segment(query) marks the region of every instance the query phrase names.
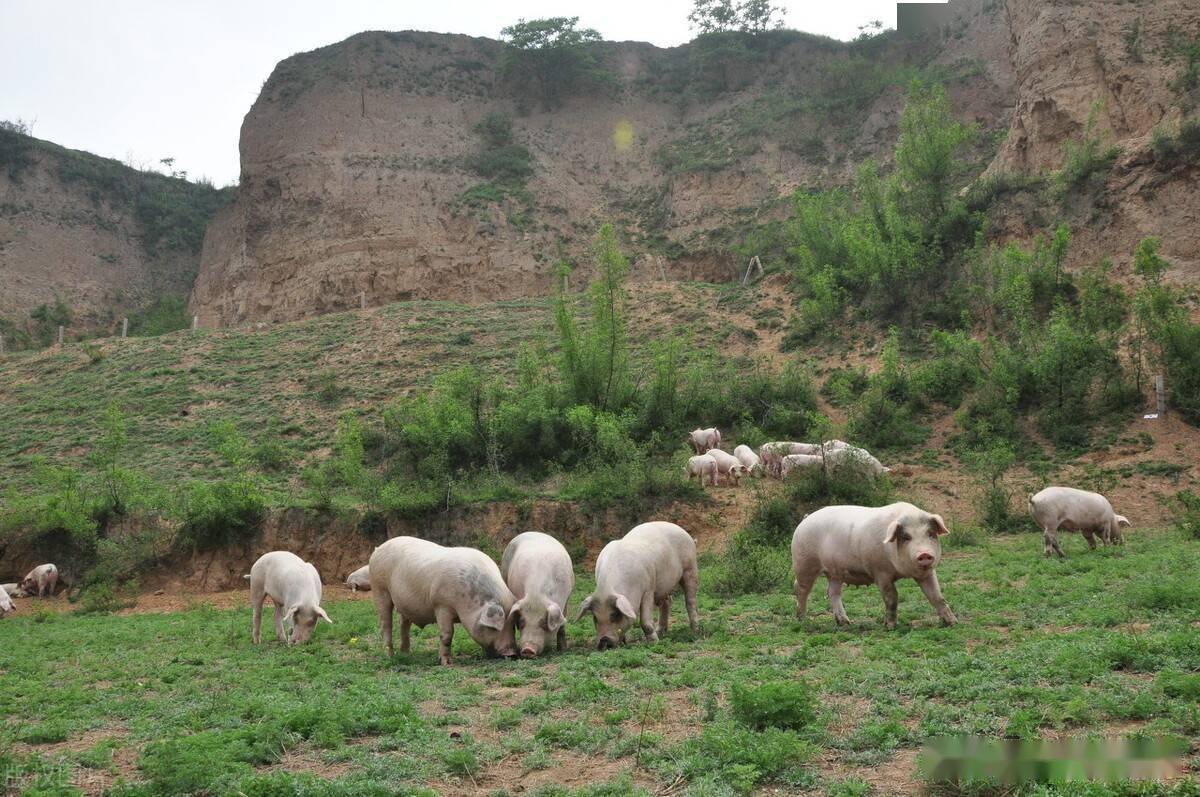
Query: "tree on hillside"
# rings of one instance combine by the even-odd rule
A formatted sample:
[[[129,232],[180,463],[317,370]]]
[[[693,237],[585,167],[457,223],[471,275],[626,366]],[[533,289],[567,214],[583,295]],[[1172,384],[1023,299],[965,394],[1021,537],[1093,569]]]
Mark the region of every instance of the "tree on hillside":
[[[771,5],[770,0],[744,0],[736,4],[733,0],[694,0],[693,9],[688,18],[693,27],[698,29],[702,35],[714,33],[737,32],[754,34],[782,26],[782,20],[775,16],[784,10],[779,7]]]
[[[577,28],[579,17],[554,17],[527,21],[523,19],[501,30],[501,37],[507,45],[500,61],[501,75],[531,89],[547,110],[557,106],[565,96],[585,82],[607,80],[607,75],[599,66],[588,45],[601,40],[600,34],[592,28]]]

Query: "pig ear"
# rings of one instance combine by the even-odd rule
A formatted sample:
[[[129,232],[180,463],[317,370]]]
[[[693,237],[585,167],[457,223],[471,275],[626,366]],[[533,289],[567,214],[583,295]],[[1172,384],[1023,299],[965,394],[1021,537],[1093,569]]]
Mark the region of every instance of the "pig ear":
[[[945,523],[943,518],[939,515],[935,514],[930,517],[936,525],[938,529],[936,533],[938,537],[942,536],[949,533],[949,530]]]
[[[552,633],[556,632],[565,624],[566,620],[562,610],[557,603],[550,602],[547,606],[547,624],[548,630]]]
[[[522,609],[523,607],[523,599],[514,602],[508,613],[509,619],[515,619]]]
[[[325,620],[328,624],[333,624],[333,621],[329,617],[323,608],[318,606],[315,610],[317,614],[320,618]]]
[[[499,603],[489,602],[481,614],[478,621],[479,625],[496,630],[502,630],[503,628],[506,615]]]
[[[885,535],[885,544],[887,544],[899,542],[899,535],[903,530],[903,526],[899,520],[894,520],[887,528]]]
[[[1131,523],[1125,516],[1117,515],[1116,514],[1115,518],[1119,526],[1132,527]]]
[[[575,619],[578,622],[586,614],[592,610],[595,600],[593,595],[589,595],[580,605],[577,615]]]
[[[614,606],[621,614],[630,619],[636,619],[637,615],[632,605],[626,596],[618,594],[615,598]]]

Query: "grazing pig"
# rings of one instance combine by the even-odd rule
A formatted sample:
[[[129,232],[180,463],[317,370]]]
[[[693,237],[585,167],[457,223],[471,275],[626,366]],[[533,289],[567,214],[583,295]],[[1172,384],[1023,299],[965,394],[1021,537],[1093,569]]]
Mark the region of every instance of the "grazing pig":
[[[866,450],[852,446],[830,450],[824,456],[830,471],[845,468],[856,469],[860,468],[875,478],[891,472],[891,468],[886,467]]]
[[[510,613],[516,598],[505,584],[496,563],[481,551],[463,547],[450,548],[413,537],[402,536],[388,540],[375,549],[369,561],[370,580],[384,642],[390,655],[394,655],[392,627],[394,610],[401,618],[401,653],[410,651],[410,628],[414,623],[420,628],[435,622],[439,630],[439,662],[445,666],[451,664],[451,648],[455,622],[460,623],[488,655],[515,656],[514,618]]]
[[[0,590],[11,597],[25,597],[25,593],[17,583],[7,583],[5,584],[0,584]]]
[[[562,652],[566,647],[566,617],[567,605],[574,586],[573,568],[570,555],[561,543],[549,535],[531,530],[518,535],[505,548],[500,567],[502,576],[516,599],[510,611],[520,632],[520,655],[524,658],[536,657],[545,646],[548,634],[556,636],[557,649]]]
[[[58,569],[54,564],[46,563],[33,568],[20,583],[19,587],[27,595],[37,595],[38,597],[53,596],[59,577]]]
[[[9,613],[17,611],[16,610],[15,606],[8,593],[6,590],[0,589],[0,617],[2,617]]]
[[[733,453],[748,474],[761,476],[763,472],[763,465],[760,456],[755,453],[753,449],[745,445],[740,445],[735,448]]]
[[[270,597],[274,605],[274,620],[277,637],[289,645],[308,642],[319,618],[333,623],[320,606],[322,587],[319,574],[313,566],[291,552],[285,551],[273,551],[263,555],[253,564],[249,576],[253,614],[252,623],[252,638],[255,645],[261,641],[261,625],[263,605],[266,597]]]
[[[882,592],[885,606],[885,624],[888,629],[895,629],[898,599],[895,583],[900,578],[912,578],[916,581],[945,624],[954,624],[956,619],[941,593],[935,570],[941,556],[940,537],[949,531],[940,516],[928,513],[911,504],[901,502],[878,508],[854,506],[831,506],[820,509],[804,518],[795,531],[791,547],[798,618],[804,619],[808,596],[818,575],[824,573],[828,580],[828,594],[833,614],[839,626],[849,623],[842,601],[842,586],[876,584]]]
[[[1049,556],[1054,553],[1061,557],[1065,557],[1057,539],[1057,531],[1061,529],[1082,532],[1091,550],[1096,548],[1094,535],[1098,534],[1105,544],[1123,544],[1122,526],[1131,526],[1130,521],[1126,517],[1116,514],[1107,498],[1099,494],[1068,487],[1051,486],[1029,497],[1029,504],[1032,516],[1044,532],[1044,555]]]
[[[369,591],[371,588],[369,577],[369,565],[365,565],[350,574],[347,578],[345,583],[351,590],[356,592],[360,590]]]
[[[784,457],[781,464],[780,474],[782,478],[786,479],[793,470],[802,470],[819,469],[823,468],[824,458],[818,455],[792,454]]]
[[[694,633],[698,631],[697,599],[698,569],[694,539],[683,529],[673,523],[658,521],[635,526],[624,537],[606,544],[596,562],[596,589],[580,606],[577,619],[589,613],[594,617],[598,649],[604,650],[624,643],[627,630],[638,619],[648,642],[657,642],[659,632],[665,634],[668,629],[671,596],[682,584],[690,627]],[[659,630],[655,630],[653,612],[655,605],[660,609]]]
[[[706,454],[716,461],[718,474],[723,480],[732,479],[735,484],[740,483],[740,478],[745,472],[745,468],[736,457],[718,448],[714,448]]]
[[[703,489],[705,477],[708,477],[712,486],[716,486],[718,478],[718,468],[716,460],[707,454],[693,456],[689,459],[686,471],[689,483],[694,476],[698,478]]]
[[[842,449],[851,448],[849,444],[840,440],[835,439],[824,442],[822,446],[823,453],[826,452]]]
[[[721,435],[718,429],[715,428],[697,429],[691,432],[688,440],[697,454],[704,454],[714,448],[718,448],[721,444]]]

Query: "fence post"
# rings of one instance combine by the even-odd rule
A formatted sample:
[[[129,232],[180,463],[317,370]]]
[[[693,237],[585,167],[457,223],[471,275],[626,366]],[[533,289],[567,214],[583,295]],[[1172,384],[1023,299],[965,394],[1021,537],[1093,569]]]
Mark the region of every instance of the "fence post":
[[[3,356],[5,353],[5,347],[4,338],[2,334],[0,334],[0,356]]]
[[[124,340],[127,336],[128,330],[128,318],[123,316],[122,323],[121,333],[120,337]]]
[[[64,325],[58,325],[57,340],[58,346],[62,347],[64,340]]]
[[[198,315],[194,315],[192,323],[192,332],[196,331],[198,328]]]
[[[1157,413],[1161,416],[1165,414],[1166,404],[1165,398],[1164,379],[1162,375],[1156,375],[1154,379],[1156,398],[1156,407]]]
[[[360,308],[365,310],[367,305],[366,300],[365,291],[360,292],[360,300],[359,305],[360,303]]]

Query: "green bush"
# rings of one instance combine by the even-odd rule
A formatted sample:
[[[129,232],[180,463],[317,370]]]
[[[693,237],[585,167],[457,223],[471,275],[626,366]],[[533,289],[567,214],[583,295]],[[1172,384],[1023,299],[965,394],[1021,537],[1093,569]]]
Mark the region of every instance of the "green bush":
[[[158,791],[164,794],[216,793],[223,790],[213,787],[224,778],[252,773],[253,767],[276,763],[294,738],[277,725],[265,723],[261,725],[225,730],[205,730],[175,739],[156,741],[147,745],[139,760],[139,767]]]
[[[816,754],[816,747],[793,732],[771,728],[758,732],[730,722],[705,723],[700,734],[689,738],[665,753],[686,779],[713,776],[740,794],[751,793],[758,784],[784,779]]]
[[[1105,143],[1105,137],[1096,131],[1101,106],[1098,102],[1093,108],[1080,141],[1066,141],[1063,146],[1063,162],[1061,168],[1053,174],[1053,180],[1056,192],[1061,196],[1083,188],[1109,172],[1120,154],[1120,148]]]
[[[830,373],[821,389],[821,393],[833,406],[846,406],[851,404],[865,392],[870,384],[870,376],[862,366],[855,368],[842,368],[836,369]]]
[[[129,315],[129,335],[134,336],[155,336],[190,328],[191,318],[187,311],[186,298],[175,295],[157,297],[152,304]]]
[[[802,680],[793,680],[767,683],[759,685],[734,684],[729,695],[731,714],[744,725],[755,730],[764,730],[768,728],[797,731],[807,730],[815,723],[817,702],[811,687]]]
[[[180,513],[182,524],[179,533],[181,541],[198,550],[207,551],[238,543],[248,542],[258,531],[266,510],[266,498],[257,481],[245,475],[208,482],[194,481],[184,487]]]
[[[1200,496],[1189,490],[1184,490],[1176,493],[1175,500],[1179,507],[1175,525],[1188,537],[1195,540],[1200,540]]]
[[[1200,118],[1190,118],[1182,121],[1174,133],[1165,128],[1160,127],[1155,129],[1152,142],[1156,165],[1161,169],[1165,170],[1181,164],[1193,163],[1200,158]]]
[[[766,545],[756,540],[743,530],[732,537],[723,553],[718,555],[712,563],[703,570],[705,581],[705,591],[723,597],[732,597],[750,594],[766,594],[789,591],[792,579],[790,555],[786,547],[778,545]]]

